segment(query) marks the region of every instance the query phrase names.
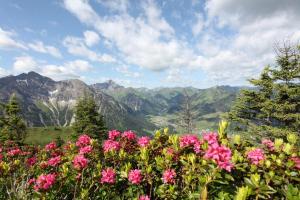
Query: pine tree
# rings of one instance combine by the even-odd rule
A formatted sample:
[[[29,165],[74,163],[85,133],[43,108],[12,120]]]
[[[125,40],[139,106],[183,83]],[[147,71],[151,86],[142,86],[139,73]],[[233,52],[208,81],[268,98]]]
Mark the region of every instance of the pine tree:
[[[240,95],[237,99],[231,110],[228,114],[228,117],[236,130],[248,131],[262,135],[276,136],[285,135],[289,132],[299,133],[300,127],[300,85],[299,81],[300,75],[300,47],[294,47],[284,44],[284,47],[277,47],[277,55],[276,66],[272,68],[269,66],[265,68],[258,79],[251,79],[250,82],[255,88],[251,89],[242,90]]]
[[[181,120],[180,126],[184,129],[185,133],[192,133],[194,129],[194,121],[195,115],[193,111],[192,98],[185,89],[184,91],[184,94],[183,103],[181,107],[182,111],[179,115],[180,117],[180,122]]]
[[[93,138],[98,139],[101,141],[105,136],[107,129],[105,125],[104,119],[102,115],[98,112],[98,107],[95,102],[93,97],[90,96],[79,99],[75,108],[75,121],[72,126],[76,134],[75,136],[77,136],[81,134],[86,134],[92,137]]]
[[[21,109],[18,102],[16,95],[13,94],[10,98],[9,102],[4,106],[4,112],[1,122],[2,120],[2,126],[0,134],[1,136],[1,140],[5,140],[7,139],[12,140],[18,143],[23,143],[24,140],[26,136],[26,125],[21,116]]]

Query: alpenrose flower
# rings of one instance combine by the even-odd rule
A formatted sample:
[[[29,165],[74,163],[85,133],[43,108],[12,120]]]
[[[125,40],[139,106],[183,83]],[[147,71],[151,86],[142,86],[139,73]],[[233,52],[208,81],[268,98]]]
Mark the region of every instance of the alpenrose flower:
[[[89,145],[87,146],[81,147],[79,151],[79,154],[88,154],[92,152],[93,148],[93,147]]]
[[[127,138],[129,140],[135,140],[136,138],[136,136],[134,132],[130,130],[123,132],[122,136],[123,138]]]
[[[12,157],[15,156],[20,155],[22,153],[21,149],[17,148],[15,149],[11,149],[13,150],[8,151],[7,155]]]
[[[116,174],[114,170],[115,169],[109,168],[102,170],[101,174],[101,178],[100,182],[103,184],[106,183],[111,184],[115,183],[115,180]]]
[[[295,168],[300,170],[300,157],[294,157],[290,158],[295,164]]]
[[[182,148],[190,146],[192,146],[197,143],[199,142],[199,140],[197,136],[195,135],[184,135],[182,136],[181,136],[179,140],[180,140],[180,147]]]
[[[114,151],[118,151],[120,148],[120,143],[117,141],[112,140],[108,139],[110,140],[105,140],[103,143],[103,148],[104,152],[108,152],[114,150]]]
[[[176,173],[174,169],[168,169],[164,171],[163,176],[163,182],[166,184],[172,183],[171,184],[175,183],[175,181]]]
[[[121,134],[122,133],[117,130],[112,130],[108,132],[108,137],[110,140],[114,140],[118,138]]]
[[[76,143],[76,145],[77,147],[81,147],[86,146],[91,144],[91,139],[88,135],[84,134],[85,135],[81,135],[78,139]]]
[[[203,139],[208,142],[208,144],[212,145],[210,144],[218,143],[218,134],[213,132],[209,132],[211,133],[206,133],[203,135]]]
[[[138,200],[150,200],[150,197],[147,195],[144,195],[140,196]]]
[[[78,155],[74,157],[73,161],[73,165],[75,169],[80,170],[85,169],[83,168],[87,167],[88,163],[88,159],[83,156],[85,155]]]
[[[54,167],[58,165],[61,161],[61,157],[59,156],[55,156],[57,157],[53,157],[48,160],[47,164],[50,166]]]
[[[43,175],[45,174],[40,175],[36,180],[34,187],[35,190],[38,191],[42,189],[43,190],[47,190],[51,187],[52,187],[55,182],[56,176],[56,175],[52,173],[53,174],[49,174]]]
[[[129,182],[131,182],[133,184],[140,184],[142,180],[143,177],[142,174],[141,170],[135,169],[133,170],[131,170],[128,174],[128,178]]]
[[[230,172],[233,167],[233,165],[231,162],[232,155],[231,151],[228,147],[224,146],[218,146],[220,145],[216,143],[212,143],[208,148],[206,152],[205,153],[204,158],[213,160],[217,163],[218,167],[225,170]]]
[[[266,146],[270,151],[274,151],[275,150],[274,143],[275,142],[273,142],[269,139],[263,139],[262,142],[262,144]]]
[[[253,164],[258,165],[260,161],[264,160],[265,159],[263,150],[259,148],[252,150],[247,153],[247,157],[251,162]]]
[[[138,140],[138,143],[140,147],[147,147],[148,146],[150,142],[150,138],[146,136],[142,136],[144,137],[140,137]]]
[[[57,146],[55,142],[51,142],[45,146],[46,151],[50,151],[57,148]]]

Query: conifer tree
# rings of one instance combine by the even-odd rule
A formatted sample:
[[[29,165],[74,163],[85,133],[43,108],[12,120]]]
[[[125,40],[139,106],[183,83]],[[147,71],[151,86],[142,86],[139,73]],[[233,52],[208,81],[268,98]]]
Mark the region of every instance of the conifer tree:
[[[0,133],[1,137],[1,140],[5,140],[7,139],[12,140],[18,143],[22,143],[24,140],[26,136],[26,125],[21,116],[21,109],[16,96],[14,93],[10,98],[9,102],[4,106],[4,113],[1,121],[2,125],[1,124],[2,127]]]
[[[289,132],[294,132],[299,134],[300,126],[300,51],[300,47],[287,45],[286,43],[281,47],[277,47],[277,56],[276,65],[272,68],[269,66],[265,68],[258,79],[251,79],[250,82],[255,88],[251,89],[242,90],[234,105],[228,115],[229,120],[233,122],[234,128],[238,130],[248,131],[262,135],[277,136],[285,135]]]
[[[103,116],[98,112],[99,109],[95,102],[93,97],[90,96],[79,99],[75,108],[75,121],[73,124],[73,128],[76,134],[75,136],[77,136],[81,134],[86,134],[96,139],[102,140],[106,134],[107,128],[106,128]]]

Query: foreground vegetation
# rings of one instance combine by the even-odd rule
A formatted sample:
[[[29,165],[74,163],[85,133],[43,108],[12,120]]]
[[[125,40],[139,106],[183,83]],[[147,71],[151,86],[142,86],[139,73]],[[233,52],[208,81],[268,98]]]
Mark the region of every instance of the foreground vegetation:
[[[108,139],[100,143],[96,139],[92,139],[87,135],[81,135],[76,142],[69,142],[60,147],[54,142],[48,144],[44,147],[28,146],[19,147],[15,143],[8,141],[1,145],[0,164],[0,199],[7,199],[112,199],[137,199],[141,200],[154,199],[236,199],[240,200],[247,199],[300,199],[300,156],[297,136],[289,133],[288,138],[271,140],[263,139],[261,144],[254,146],[237,135],[229,138],[225,131],[227,124],[222,122],[218,133],[207,132],[200,138],[195,135],[186,135],[180,136],[167,134],[169,130],[157,131],[154,138],[142,137],[138,138],[134,132],[130,131],[120,132],[113,130],[107,134]]]

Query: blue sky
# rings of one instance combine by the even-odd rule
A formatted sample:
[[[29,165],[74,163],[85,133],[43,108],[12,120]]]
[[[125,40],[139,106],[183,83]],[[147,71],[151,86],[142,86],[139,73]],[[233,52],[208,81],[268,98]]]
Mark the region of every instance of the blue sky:
[[[111,79],[123,85],[136,87],[189,86],[204,88],[219,85],[246,85],[248,78],[257,76],[263,67],[274,62],[274,55],[273,48],[275,43],[287,39],[298,42],[300,38],[300,0],[267,0],[263,1],[257,0],[170,0],[166,1],[110,0],[9,0],[0,0],[0,76],[35,71],[57,80],[76,78],[80,79],[90,84]]]

